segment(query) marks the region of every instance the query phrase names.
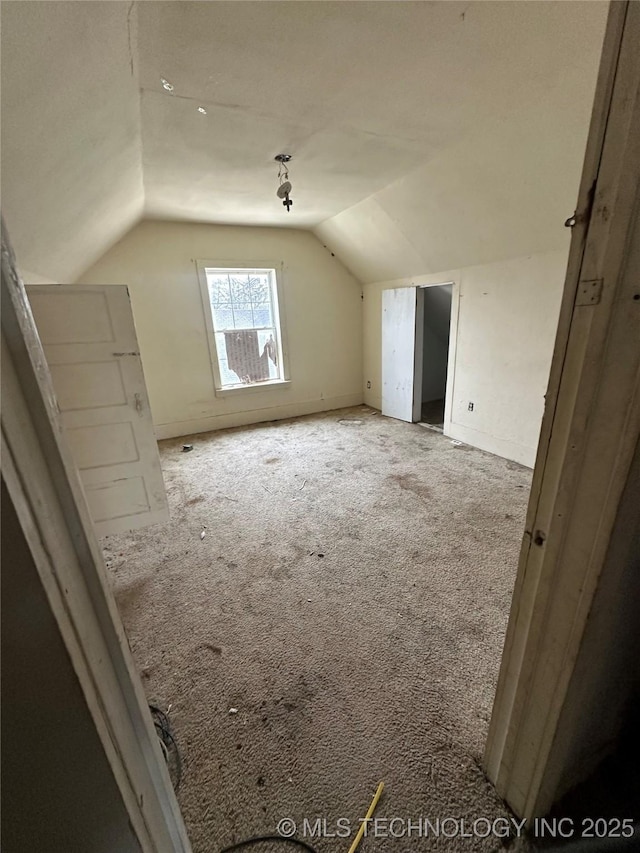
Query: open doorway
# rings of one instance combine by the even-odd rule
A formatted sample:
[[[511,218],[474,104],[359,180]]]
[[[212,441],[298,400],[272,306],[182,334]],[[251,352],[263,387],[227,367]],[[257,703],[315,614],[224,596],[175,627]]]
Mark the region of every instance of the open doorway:
[[[445,399],[447,383],[452,305],[452,282],[433,286],[417,288],[416,321],[416,336],[414,402],[414,412],[419,423],[440,432],[444,430],[445,410]]]
[[[453,361],[456,348],[456,325],[458,289],[452,280],[430,284],[386,289],[382,291],[382,411],[384,415],[409,422],[417,423],[442,433],[447,431],[451,421],[451,405],[453,385],[453,370],[449,370],[449,363]]]

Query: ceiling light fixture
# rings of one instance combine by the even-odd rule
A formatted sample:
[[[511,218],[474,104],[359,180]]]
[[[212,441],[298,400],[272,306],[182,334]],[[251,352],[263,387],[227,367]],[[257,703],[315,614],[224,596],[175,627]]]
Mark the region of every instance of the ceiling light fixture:
[[[283,204],[287,209],[289,213],[293,202],[290,198],[292,187],[289,177],[287,164],[291,161],[292,156],[288,154],[279,154],[274,158],[279,164],[278,176],[279,184],[277,191],[277,196],[283,200]]]
[[[204,107],[200,106],[197,109],[198,112],[204,115],[208,114],[207,113],[207,111]]]
[[[170,92],[174,91],[174,86],[167,79],[163,78],[161,78],[161,83],[164,89]]]

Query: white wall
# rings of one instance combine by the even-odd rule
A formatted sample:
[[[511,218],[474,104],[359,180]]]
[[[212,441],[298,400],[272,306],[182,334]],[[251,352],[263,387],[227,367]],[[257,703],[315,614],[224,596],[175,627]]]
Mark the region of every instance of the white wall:
[[[381,409],[381,293],[385,288],[453,281],[453,322],[457,329],[455,360],[448,365],[453,374],[451,425],[444,430],[451,437],[528,466],[533,466],[541,421],[566,265],[567,251],[561,250],[423,276],[373,284],[364,286],[364,379],[372,385],[365,392],[365,403]],[[468,402],[474,402],[474,411],[468,412]]]
[[[205,225],[144,220],[77,280],[86,284],[128,284],[157,436],[162,438],[339,408],[362,403],[362,299],[360,283],[322,246],[311,232],[289,229]],[[291,385],[277,386],[218,398],[215,393],[202,303],[195,260],[284,263],[284,314],[287,332]]]

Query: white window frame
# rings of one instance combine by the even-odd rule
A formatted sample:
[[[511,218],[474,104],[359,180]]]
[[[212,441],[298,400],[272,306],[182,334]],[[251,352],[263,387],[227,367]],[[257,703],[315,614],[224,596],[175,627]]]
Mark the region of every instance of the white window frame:
[[[222,397],[265,391],[275,388],[281,389],[291,385],[288,353],[283,291],[283,262],[259,260],[246,261],[211,259],[197,259],[196,264],[205,321],[211,366],[213,375],[215,396]],[[219,366],[210,296],[206,273],[208,269],[247,270],[263,270],[273,272],[275,283],[272,293],[273,305],[275,312],[274,320],[278,331],[277,347],[281,368],[281,378],[245,385],[239,385],[235,387],[223,387]]]

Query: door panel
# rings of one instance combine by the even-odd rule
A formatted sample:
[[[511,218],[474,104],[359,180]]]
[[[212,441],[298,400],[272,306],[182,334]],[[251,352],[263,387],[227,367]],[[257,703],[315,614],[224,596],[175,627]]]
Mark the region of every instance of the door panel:
[[[414,381],[415,377],[416,311],[417,287],[411,287],[382,290],[382,414],[409,422],[413,422]]]
[[[166,521],[169,517],[166,497],[127,286],[44,285],[26,287],[48,364],[68,442],[78,468],[93,521],[100,536]]]
[[[82,364],[58,364],[50,363],[50,370],[60,409],[66,412],[83,411],[88,409],[105,408],[122,405],[126,405],[127,399],[120,367],[117,361],[109,362],[93,362]],[[52,347],[45,346],[45,353],[51,351]]]

